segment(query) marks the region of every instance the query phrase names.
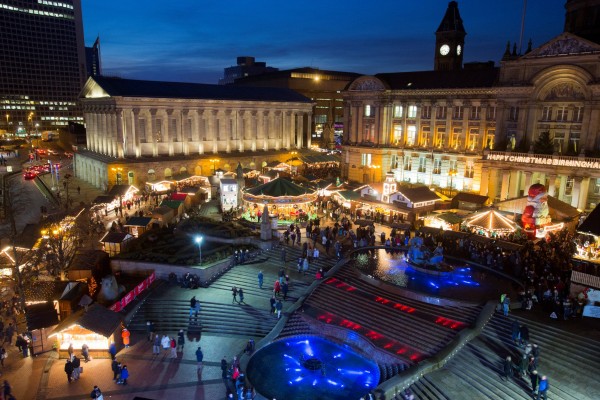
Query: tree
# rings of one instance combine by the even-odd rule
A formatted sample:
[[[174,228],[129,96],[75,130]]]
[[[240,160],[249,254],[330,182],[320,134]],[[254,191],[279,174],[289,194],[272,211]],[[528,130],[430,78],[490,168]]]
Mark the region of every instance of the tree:
[[[555,149],[554,144],[549,131],[542,131],[533,145],[534,152],[537,154],[553,154]]]

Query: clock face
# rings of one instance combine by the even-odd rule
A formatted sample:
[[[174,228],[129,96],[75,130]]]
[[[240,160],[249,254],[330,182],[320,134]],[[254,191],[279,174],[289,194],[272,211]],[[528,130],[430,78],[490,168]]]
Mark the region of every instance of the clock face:
[[[457,45],[456,51],[457,53],[457,55],[461,55],[462,49],[461,45]]]
[[[450,49],[449,45],[445,44],[441,46],[439,50],[441,55],[445,56],[445,55],[449,54],[450,50]]]

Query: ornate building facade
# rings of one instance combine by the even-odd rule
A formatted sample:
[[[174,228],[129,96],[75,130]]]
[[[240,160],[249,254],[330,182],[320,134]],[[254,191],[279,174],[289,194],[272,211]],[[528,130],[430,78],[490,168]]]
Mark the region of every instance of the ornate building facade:
[[[600,200],[600,159],[594,157],[600,156],[600,73],[597,61],[600,51],[600,45],[566,32],[523,55],[505,57],[498,68],[488,64],[470,63],[457,70],[444,70],[363,76],[354,81],[344,93],[346,124],[348,131],[343,148],[344,176],[351,180],[365,182],[382,182],[387,171],[392,171],[397,180],[488,195],[493,201],[521,196],[533,182],[546,184],[550,194],[582,210],[593,208]],[[548,154],[538,154],[540,137],[550,138],[552,149]]]
[[[100,77],[90,77],[85,85],[81,98],[87,129],[87,147],[75,155],[75,173],[100,189],[120,183],[140,184],[147,181],[170,178],[179,173],[207,175],[214,171],[217,161],[222,169],[233,171],[239,162],[245,167],[260,168],[264,163],[278,158],[292,150],[310,146],[309,132],[312,104],[310,100],[290,90],[267,88],[246,88],[214,85],[145,81]]]

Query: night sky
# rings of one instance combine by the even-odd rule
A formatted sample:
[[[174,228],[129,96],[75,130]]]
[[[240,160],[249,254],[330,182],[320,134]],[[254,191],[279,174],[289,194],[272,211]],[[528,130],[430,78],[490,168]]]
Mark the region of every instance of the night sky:
[[[369,74],[433,69],[434,33],[442,19],[448,4],[446,0],[318,0],[289,1],[247,0],[146,0],[142,2],[118,0],[82,0],[86,45],[90,45],[100,35],[104,75],[139,79],[215,83],[223,76],[223,68],[236,64],[236,56],[253,56],[271,66],[283,69],[309,67]],[[499,61],[509,40],[514,42],[519,40],[523,0],[486,1],[480,0],[464,0],[458,2],[467,35],[465,40],[464,61]],[[528,0],[523,49],[531,37],[535,48],[561,33],[564,25],[564,0]]]

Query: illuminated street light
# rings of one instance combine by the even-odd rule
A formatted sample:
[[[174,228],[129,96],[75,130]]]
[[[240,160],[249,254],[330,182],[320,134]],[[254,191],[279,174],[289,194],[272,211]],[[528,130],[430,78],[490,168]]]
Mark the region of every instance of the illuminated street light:
[[[195,237],[195,241],[198,245],[199,251],[199,264],[203,263],[202,262],[202,253],[201,248],[203,237],[201,236],[197,236]]]
[[[216,175],[216,163],[220,162],[220,160],[218,159],[210,159],[210,163],[211,161],[213,165],[213,175]]]

